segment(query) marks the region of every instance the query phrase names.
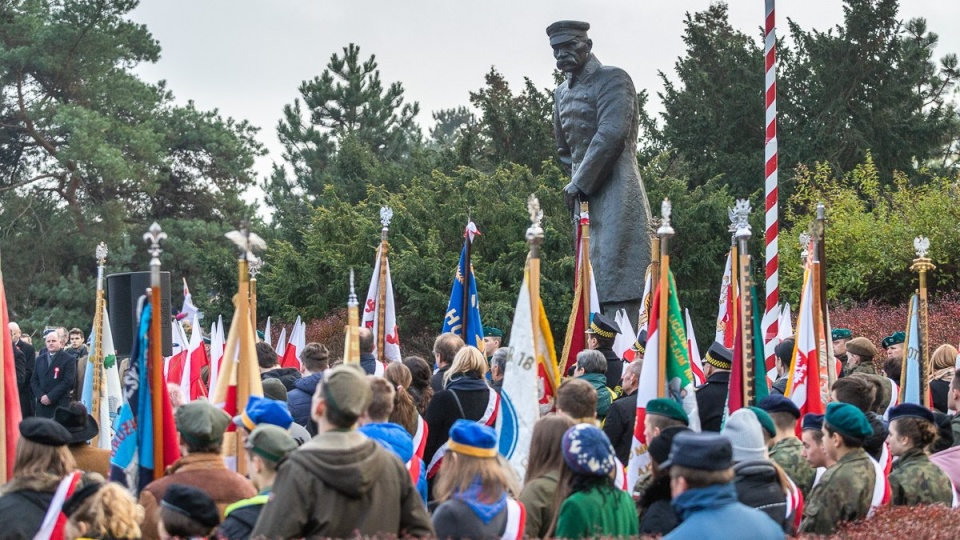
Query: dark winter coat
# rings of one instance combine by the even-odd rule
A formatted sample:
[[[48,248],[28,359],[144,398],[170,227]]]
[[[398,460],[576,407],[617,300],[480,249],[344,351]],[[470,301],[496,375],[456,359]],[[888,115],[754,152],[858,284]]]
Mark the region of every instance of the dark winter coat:
[[[262,493],[257,496],[239,501],[226,508],[224,520],[217,530],[217,539],[236,540],[248,540],[268,499],[268,493]]]
[[[638,504],[640,516],[639,530],[641,535],[664,535],[676,528],[679,523],[679,519],[671,503],[670,479],[669,474],[665,474],[655,479],[649,488],[645,491]]]
[[[302,426],[306,427],[311,420],[311,410],[312,398],[320,381],[324,378],[322,373],[312,373],[296,381],[293,390],[288,391],[287,401],[289,411],[295,422]]]
[[[615,450],[617,458],[623,463],[627,463],[632,443],[636,417],[636,412],[638,396],[636,390],[631,394],[623,396],[613,402],[608,410],[603,427]]]
[[[611,349],[598,349],[604,356],[607,362],[607,369],[605,373],[606,381],[606,386],[615,393],[617,398],[623,394],[621,383],[624,364],[623,360]]]
[[[18,375],[18,388],[20,395],[21,409],[23,413],[23,417],[33,416],[35,407],[35,398],[31,386],[31,379],[35,370],[36,354],[35,348],[21,339],[15,343],[15,348],[19,349],[24,355],[25,369],[25,375],[24,382],[20,384]]]
[[[61,479],[51,476],[43,478],[16,478],[12,480],[2,488],[0,499],[0,530],[4,539],[17,540],[31,540],[39,530],[45,515]]]
[[[719,432],[721,427],[722,419],[726,402],[730,376],[730,371],[720,371],[712,374],[703,385],[696,389],[696,397],[702,431],[710,431]]]
[[[482,418],[488,405],[490,393],[488,389],[466,391],[458,390],[444,390],[434,394],[427,408],[425,417],[429,430],[424,455],[424,461],[429,464],[434,454],[449,438],[449,431],[456,420],[463,418],[476,421]]]
[[[434,394],[438,393],[444,390],[443,381],[444,376],[451,366],[449,365],[442,367],[435,373],[431,377],[430,381],[430,385],[433,390]]]
[[[71,391],[75,386],[77,362],[75,358],[64,350],[60,350],[51,357],[46,354],[39,359],[31,381],[31,387],[37,401],[36,408],[36,415],[49,418],[53,418],[55,409],[69,404]],[[42,405],[39,401],[45,394],[50,401],[50,405]]]
[[[788,527],[786,498],[779,480],[778,474],[772,462],[768,460],[751,460],[737,463],[734,468],[734,484],[739,502],[762,511],[766,514],[785,531]]]

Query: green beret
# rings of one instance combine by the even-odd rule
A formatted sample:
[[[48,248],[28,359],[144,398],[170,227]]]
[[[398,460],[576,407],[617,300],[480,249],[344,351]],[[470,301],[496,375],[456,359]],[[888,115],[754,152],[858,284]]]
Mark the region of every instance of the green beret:
[[[903,344],[905,341],[905,332],[901,331],[898,331],[889,336],[885,337],[882,341],[882,347],[886,349],[893,345],[898,344]]]
[[[689,418],[679,403],[673,399],[663,398],[651,399],[647,404],[646,409],[646,415],[655,414],[683,422],[685,425],[689,425]]]
[[[484,336],[487,337],[503,338],[503,331],[499,329],[494,327],[484,326],[482,330]]]
[[[763,430],[771,437],[776,437],[776,428],[772,418],[767,411],[758,407],[752,406],[749,409],[754,412]]]
[[[852,334],[851,330],[844,328],[833,328],[831,334],[834,341],[841,339],[852,339]]]
[[[872,427],[862,411],[852,404],[836,402],[832,402],[827,405],[824,421],[825,426],[830,427],[834,431],[853,438],[862,440],[872,435],[874,431]]]

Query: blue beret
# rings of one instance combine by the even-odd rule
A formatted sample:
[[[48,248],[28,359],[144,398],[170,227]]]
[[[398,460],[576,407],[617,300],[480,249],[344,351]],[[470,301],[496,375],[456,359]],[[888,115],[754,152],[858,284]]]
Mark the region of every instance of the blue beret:
[[[824,419],[824,415],[820,414],[808,413],[803,416],[802,425],[802,430],[808,430],[821,431],[823,426]]]
[[[731,369],[732,365],[733,354],[731,349],[728,349],[718,342],[714,342],[710,346],[704,358],[704,362],[713,366],[716,368],[727,370]]]
[[[616,468],[615,453],[611,443],[605,433],[595,426],[590,424],[578,424],[568,429],[565,433],[562,440],[562,450],[566,464],[577,474],[593,476],[607,476]]]
[[[546,32],[550,39],[551,45],[557,45],[578,37],[587,37],[586,31],[591,27],[587,22],[565,20],[555,22],[547,27]]]
[[[244,427],[251,432],[260,424],[269,424],[277,426],[287,430],[294,421],[289,411],[286,403],[268,398],[256,396],[250,396],[245,409],[240,415],[236,416],[233,420],[236,425]]]
[[[829,426],[834,431],[853,438],[861,440],[873,435],[874,431],[863,412],[855,406],[847,403],[832,402],[827,405],[824,421],[825,425]]]
[[[852,339],[852,334],[851,330],[843,328],[833,328],[831,334],[832,340],[847,339]]]
[[[763,408],[752,406],[748,407],[755,415],[763,430],[771,437],[776,437],[776,428],[772,418]]]
[[[882,346],[884,349],[888,348],[893,345],[897,344],[901,344],[905,342],[905,332],[901,331],[898,331],[889,336],[885,337],[882,341]]]
[[[792,414],[795,418],[799,419],[801,415],[800,411],[796,404],[790,399],[778,394],[772,394],[765,397],[758,402],[757,406],[765,411],[769,413],[778,413],[783,412]]]
[[[909,417],[922,419],[935,424],[935,418],[933,412],[925,407],[911,403],[904,403],[892,408],[889,412],[889,420],[892,421],[898,418]]]
[[[677,401],[669,398],[656,398],[649,401],[646,406],[646,415],[655,414],[683,422],[685,425],[689,425],[689,417]]]
[[[492,428],[474,421],[459,419],[454,423],[449,432],[448,448],[452,451],[474,457],[492,458],[497,455],[498,438],[496,431]]]
[[[665,469],[675,465],[698,470],[714,471],[727,469],[732,467],[732,446],[729,439],[725,436],[714,432],[684,432],[676,435],[673,440],[668,460],[661,464],[660,468]]]

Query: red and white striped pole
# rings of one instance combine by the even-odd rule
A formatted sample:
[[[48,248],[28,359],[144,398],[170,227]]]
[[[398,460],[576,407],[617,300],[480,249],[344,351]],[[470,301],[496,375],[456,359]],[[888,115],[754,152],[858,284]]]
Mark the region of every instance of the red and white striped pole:
[[[766,307],[763,323],[765,364],[768,374],[775,366],[775,350],[778,340],[779,307],[778,258],[778,170],[776,61],[775,4],[775,0],[765,0],[764,50],[765,54],[765,144],[764,152],[765,160],[765,277]]]

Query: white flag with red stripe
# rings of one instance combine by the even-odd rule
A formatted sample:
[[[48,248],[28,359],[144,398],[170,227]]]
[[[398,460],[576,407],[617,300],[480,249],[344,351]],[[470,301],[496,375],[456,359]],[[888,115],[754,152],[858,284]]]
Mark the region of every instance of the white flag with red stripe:
[[[184,363],[181,378],[179,382],[184,403],[188,403],[202,397],[208,397],[208,392],[202,381],[201,369],[209,364],[202,336],[202,332],[198,316],[194,316],[192,326],[193,330],[187,352],[184,358]]]
[[[728,348],[732,348],[733,344],[733,319],[734,315],[733,306],[732,271],[731,253],[728,252],[723,273],[719,296],[715,338],[715,342],[722,344]]]
[[[688,346],[688,352],[690,359],[690,364],[696,386],[703,385],[706,379],[703,370],[702,359],[696,339],[692,322],[688,309],[685,309],[685,323]]]
[[[298,316],[295,322],[288,342],[283,355],[280,361],[281,366],[287,368],[293,368],[300,369],[301,365],[300,356],[305,346],[304,327],[301,322],[300,316]]]
[[[383,357],[385,361],[398,361],[402,360],[399,342],[396,318],[396,311],[389,260],[385,260],[385,294],[381,294],[380,287],[381,261],[382,245],[378,250],[375,264],[362,315],[361,325],[371,329],[374,336],[379,336],[380,319],[378,315],[381,308],[381,297],[384,301],[384,346]],[[380,359],[377,341],[375,338],[373,355]]]
[[[820,390],[820,370],[818,340],[816,330],[816,321],[813,307],[814,299],[813,281],[809,267],[804,274],[804,286],[801,298],[795,347],[791,364],[785,396],[791,399],[801,411],[801,415],[808,413],[823,414],[825,409]]]

